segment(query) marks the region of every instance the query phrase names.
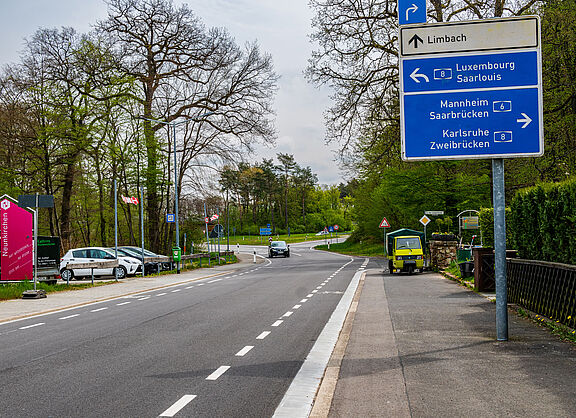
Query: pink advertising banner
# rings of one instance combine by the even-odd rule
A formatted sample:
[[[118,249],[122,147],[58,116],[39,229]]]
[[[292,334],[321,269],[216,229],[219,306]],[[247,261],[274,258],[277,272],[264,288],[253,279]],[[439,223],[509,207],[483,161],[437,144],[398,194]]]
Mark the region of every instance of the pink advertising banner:
[[[0,277],[2,281],[7,280],[33,280],[33,214],[20,207],[15,203],[8,199],[2,199],[0,202],[0,262],[1,270]]]

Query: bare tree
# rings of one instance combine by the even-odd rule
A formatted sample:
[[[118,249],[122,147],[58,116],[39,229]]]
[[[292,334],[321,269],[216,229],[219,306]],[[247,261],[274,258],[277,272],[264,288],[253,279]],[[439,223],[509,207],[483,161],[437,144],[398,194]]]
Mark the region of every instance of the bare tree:
[[[132,95],[140,103],[144,129],[144,140],[147,154],[146,159],[145,183],[147,192],[148,232],[152,249],[159,248],[161,192],[159,188],[159,162],[163,151],[156,134],[164,125],[148,120],[153,119],[171,123],[181,117],[204,126],[201,133],[187,139],[192,143],[190,152],[181,154],[181,170],[179,177],[183,178],[190,157],[207,149],[207,144],[214,145],[221,134],[236,138],[238,146],[248,150],[255,139],[273,141],[275,133],[268,119],[271,114],[271,101],[275,89],[276,79],[269,56],[260,54],[256,45],[250,45],[243,52],[224,29],[207,29],[186,5],[176,8],[170,0],[109,0],[109,17],[98,24],[97,29],[103,36],[107,36],[115,46],[119,64],[123,72],[138,83]],[[200,116],[213,111],[210,117],[201,122],[196,122]]]

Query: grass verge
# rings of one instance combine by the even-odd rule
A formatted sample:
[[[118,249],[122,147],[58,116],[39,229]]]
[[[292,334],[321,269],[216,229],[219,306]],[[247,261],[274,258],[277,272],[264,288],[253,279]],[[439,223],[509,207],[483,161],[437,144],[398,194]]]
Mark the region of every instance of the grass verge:
[[[331,244],[329,250],[327,245],[320,245],[315,247],[316,249],[321,250],[340,253],[342,254],[358,256],[385,257],[383,245],[382,243],[366,242],[351,242],[347,241],[342,243]]]
[[[19,283],[4,283],[0,285],[0,300],[18,299],[22,298],[22,293],[27,290],[34,290],[34,283],[30,281],[24,281]],[[49,285],[38,281],[37,285],[37,289],[46,291],[46,293],[50,293],[73,290],[77,290],[100,286],[107,284],[109,282],[102,282],[93,284],[89,283],[81,283],[68,285],[64,284]]]
[[[230,246],[234,248],[237,244],[244,245],[268,245],[268,236],[238,236],[234,237],[230,237]],[[312,240],[324,240],[325,235],[318,236],[313,233],[306,234],[291,234],[290,236],[286,235],[272,235],[272,239],[285,241],[288,243],[297,243]],[[332,241],[336,240],[336,234],[332,233]],[[342,239],[343,234],[338,234],[338,239]],[[224,245],[226,245],[226,240],[224,237]],[[330,238],[330,234],[325,236]]]
[[[542,327],[546,328],[553,334],[566,341],[576,345],[576,330],[573,329],[561,323],[557,320],[551,319],[528,310],[520,306],[514,306],[513,310],[520,316],[528,319]]]

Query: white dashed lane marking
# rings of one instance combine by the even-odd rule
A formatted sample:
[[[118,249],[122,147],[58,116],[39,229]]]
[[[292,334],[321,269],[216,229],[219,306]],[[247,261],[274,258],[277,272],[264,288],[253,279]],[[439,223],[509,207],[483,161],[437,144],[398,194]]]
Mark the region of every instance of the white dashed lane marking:
[[[302,306],[298,304],[296,305],[291,309],[298,309]]]
[[[226,372],[232,366],[220,366],[220,367],[206,378],[206,380],[216,380]]]
[[[18,329],[23,330],[28,329],[40,326],[45,325],[45,323],[38,323],[34,324],[26,326],[21,327]]]
[[[284,317],[288,317],[292,315],[294,313],[291,311],[286,312],[283,316]]]
[[[271,325],[273,327],[277,327],[283,323],[283,321],[282,320],[278,320]]]
[[[72,314],[74,315],[69,315],[64,317],[58,318],[61,320],[65,320],[73,318],[78,316],[81,314]]]
[[[96,309],[89,311],[92,312],[98,312],[103,311],[108,309],[108,307],[104,307]]]
[[[195,399],[197,395],[184,395],[175,403],[169,408],[161,414],[158,416],[163,417],[172,417],[175,415],[182,409],[190,402],[194,399]]]
[[[271,332],[269,331],[265,331],[263,332],[259,335],[256,338],[256,339],[261,340],[267,337]]]
[[[254,346],[245,346],[244,348],[234,355],[237,356],[243,356],[247,354],[248,352],[254,348]]]

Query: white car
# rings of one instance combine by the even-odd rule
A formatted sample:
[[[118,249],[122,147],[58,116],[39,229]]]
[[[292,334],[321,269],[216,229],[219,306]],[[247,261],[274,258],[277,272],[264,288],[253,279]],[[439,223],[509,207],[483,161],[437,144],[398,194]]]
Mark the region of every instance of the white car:
[[[89,277],[92,275],[92,269],[88,268],[67,268],[68,263],[72,264],[77,263],[85,263],[112,260],[116,258],[114,252],[109,249],[100,247],[87,247],[69,250],[61,259],[60,264],[60,275],[62,279],[69,280],[74,278]],[[113,268],[93,268],[94,276],[116,276],[120,279],[141,272],[142,264],[139,260],[129,257],[118,256],[119,267]]]

